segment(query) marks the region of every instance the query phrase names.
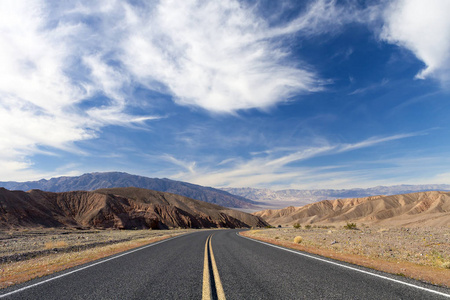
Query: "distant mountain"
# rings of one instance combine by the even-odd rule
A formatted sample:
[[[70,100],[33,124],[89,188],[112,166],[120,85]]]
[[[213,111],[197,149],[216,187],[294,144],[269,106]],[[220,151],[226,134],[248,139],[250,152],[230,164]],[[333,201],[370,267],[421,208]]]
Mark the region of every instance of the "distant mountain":
[[[78,191],[55,193],[38,190],[22,191],[10,191],[0,187],[0,229],[23,228],[84,228],[107,229],[163,229],[172,227],[193,228],[229,228],[259,226],[268,225],[260,218],[243,212],[173,194],[143,189],[129,187],[125,188],[104,189],[95,191]]]
[[[379,186],[371,188],[339,189],[340,190],[330,189],[304,190],[291,189],[279,190],[244,188],[224,188],[223,190],[235,195],[241,196],[251,200],[263,202],[272,205],[276,205],[279,203],[285,206],[292,205],[299,206],[322,200],[330,200],[342,198],[353,198],[366,197],[380,195],[391,195],[430,191],[450,191],[450,184],[432,184],[428,185],[406,185],[384,186]]]
[[[240,196],[233,195],[225,191],[184,182],[167,179],[150,178],[141,176],[133,175],[121,172],[107,172],[103,173],[90,173],[74,177],[59,177],[48,180],[43,179],[38,181],[20,182],[0,182],[0,186],[10,190],[18,190],[27,191],[33,189],[54,192],[81,191],[90,191],[102,188],[129,187],[135,187],[148,189],[176,194],[198,200],[216,204],[227,207],[242,208],[255,208],[258,203]]]
[[[386,196],[376,196],[361,198],[329,200],[325,200],[300,207],[295,207],[291,206],[286,208],[266,210],[254,213],[253,214],[262,218],[272,225],[298,224],[344,224],[347,222],[355,222],[369,224],[380,224],[392,226],[423,226],[446,227],[450,226],[450,192],[441,192],[434,191]]]

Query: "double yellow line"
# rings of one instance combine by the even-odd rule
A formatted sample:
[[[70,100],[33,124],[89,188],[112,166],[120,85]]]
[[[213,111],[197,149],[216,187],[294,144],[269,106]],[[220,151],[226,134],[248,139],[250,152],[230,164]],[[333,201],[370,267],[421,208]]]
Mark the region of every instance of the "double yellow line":
[[[214,299],[225,300],[225,294],[223,288],[214,256],[211,244],[211,239],[213,234],[208,236],[205,244],[204,263],[203,275],[203,279],[202,300],[207,300]],[[212,268],[212,274],[210,273]]]

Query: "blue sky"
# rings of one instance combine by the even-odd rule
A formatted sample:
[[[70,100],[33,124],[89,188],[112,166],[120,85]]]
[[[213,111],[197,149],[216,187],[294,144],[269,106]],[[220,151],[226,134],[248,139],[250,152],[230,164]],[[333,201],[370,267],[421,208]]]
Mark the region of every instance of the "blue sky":
[[[450,5],[448,0],[346,1],[113,1],[15,1],[0,1],[0,181],[22,181],[103,171],[120,171],[152,177],[163,177],[216,187],[302,188],[344,188],[402,184],[450,183],[450,89],[450,20],[447,15]]]

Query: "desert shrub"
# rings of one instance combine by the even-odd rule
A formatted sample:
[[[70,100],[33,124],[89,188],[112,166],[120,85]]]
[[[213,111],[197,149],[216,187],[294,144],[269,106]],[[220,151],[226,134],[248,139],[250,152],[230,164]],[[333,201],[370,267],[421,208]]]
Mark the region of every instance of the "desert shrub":
[[[294,243],[299,244],[303,241],[303,238],[300,236],[296,236],[294,239]]]
[[[266,225],[268,226],[264,227],[270,229],[271,228],[275,228],[275,227],[271,225]]]
[[[307,224],[309,225],[305,225],[305,229],[311,229],[311,225]]]
[[[450,269],[450,261],[446,261],[448,262],[444,262],[442,265],[442,267],[446,269]]]
[[[356,223],[351,223],[347,222],[347,224],[343,227],[346,229],[354,230],[358,228],[357,227]]]
[[[296,223],[292,226],[296,229],[302,228],[300,227],[302,226],[298,223]]]
[[[59,241],[55,242],[48,242],[44,244],[45,249],[46,249],[63,248],[68,246],[67,242],[63,241]]]

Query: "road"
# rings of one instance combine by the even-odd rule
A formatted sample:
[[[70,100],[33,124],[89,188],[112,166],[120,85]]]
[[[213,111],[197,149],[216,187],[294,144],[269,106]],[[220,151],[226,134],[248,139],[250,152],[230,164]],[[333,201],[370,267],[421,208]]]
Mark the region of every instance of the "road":
[[[309,257],[300,252],[277,248],[239,236],[236,230],[197,231],[195,232],[131,251],[100,261],[32,281],[0,291],[0,299],[202,299],[206,299],[211,295],[220,299],[450,299],[450,289],[439,288],[403,278],[332,261],[315,256]]]

